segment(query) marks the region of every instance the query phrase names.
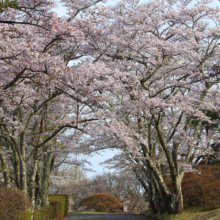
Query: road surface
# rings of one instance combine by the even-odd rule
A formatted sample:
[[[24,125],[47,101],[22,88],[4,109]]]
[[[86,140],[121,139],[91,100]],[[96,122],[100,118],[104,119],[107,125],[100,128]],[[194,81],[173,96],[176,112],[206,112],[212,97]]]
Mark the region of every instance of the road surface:
[[[68,214],[68,217],[64,219],[67,220],[154,220],[154,218],[151,218],[143,215],[133,214]]]

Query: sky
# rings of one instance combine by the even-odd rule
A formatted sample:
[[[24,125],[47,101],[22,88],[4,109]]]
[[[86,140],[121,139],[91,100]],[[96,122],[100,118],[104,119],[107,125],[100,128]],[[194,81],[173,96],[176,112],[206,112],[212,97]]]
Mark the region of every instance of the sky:
[[[104,162],[104,161],[109,159],[113,157],[114,155],[119,153],[119,151],[117,150],[104,150],[106,151],[102,151],[97,154],[93,156],[83,156],[82,154],[83,159],[85,159],[89,161],[92,165],[92,166],[87,165],[85,164],[86,167],[94,170],[95,172],[86,171],[86,174],[88,178],[91,178],[98,174],[102,174],[104,172],[115,172],[115,169],[109,169],[104,166],[105,165],[100,165],[100,163]]]
[[[99,164],[113,157],[114,155],[119,153],[119,151],[115,150],[106,150],[98,153],[101,153],[98,155],[99,154],[92,156],[83,156],[82,154],[83,159],[85,159],[89,161],[92,165],[92,166],[85,164],[86,167],[94,170],[96,172],[91,172],[87,171],[86,173],[88,178],[91,178],[98,174],[100,174],[104,172],[113,172],[116,170],[112,169],[110,170],[103,165],[101,165]],[[63,8],[61,4],[58,4],[58,8],[54,10],[59,16],[62,16],[66,14],[66,11],[64,7]],[[120,1],[121,0],[108,0],[106,4],[109,5],[113,5]],[[214,0],[212,4],[210,5],[215,6],[219,6],[220,8],[220,3],[218,0]],[[148,1],[146,0],[141,0],[142,3]]]

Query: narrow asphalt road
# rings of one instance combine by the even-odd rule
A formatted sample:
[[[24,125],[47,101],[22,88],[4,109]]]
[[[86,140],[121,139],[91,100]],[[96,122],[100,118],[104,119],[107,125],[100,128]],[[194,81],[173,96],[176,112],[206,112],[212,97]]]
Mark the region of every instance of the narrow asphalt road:
[[[151,218],[143,215],[133,214],[68,214],[68,217],[64,219],[67,220],[154,220],[154,218]]]

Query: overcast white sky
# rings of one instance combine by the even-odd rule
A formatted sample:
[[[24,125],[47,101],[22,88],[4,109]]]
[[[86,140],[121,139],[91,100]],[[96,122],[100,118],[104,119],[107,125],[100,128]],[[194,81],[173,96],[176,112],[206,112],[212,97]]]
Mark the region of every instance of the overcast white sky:
[[[99,174],[103,172],[107,172],[109,171],[114,172],[114,170],[109,170],[103,166],[99,165],[99,163],[101,163],[108,159],[113,157],[119,151],[106,150],[105,152],[101,152],[100,151],[101,155],[94,155],[93,157],[83,156],[85,160],[86,158],[90,163],[91,161],[92,167],[86,164],[86,167],[90,168],[96,171],[97,172],[88,172],[87,170],[87,176],[90,178],[97,174]],[[63,8],[61,4],[59,4],[59,7],[55,10],[54,11],[60,16],[62,16],[66,14],[66,11],[64,7]],[[120,1],[121,0],[108,0],[107,3],[109,5],[113,5]],[[220,8],[220,1],[216,0],[214,0],[212,4],[212,6],[219,6]],[[142,0],[139,2],[145,2],[148,0]]]

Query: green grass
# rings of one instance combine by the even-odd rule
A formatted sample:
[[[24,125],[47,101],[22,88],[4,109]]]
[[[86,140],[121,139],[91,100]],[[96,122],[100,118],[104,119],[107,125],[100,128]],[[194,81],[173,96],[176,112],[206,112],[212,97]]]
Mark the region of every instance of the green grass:
[[[109,214],[106,212],[97,212],[89,211],[85,211],[83,212],[68,212],[68,214]]]
[[[152,214],[152,213],[148,211],[144,213],[150,216],[154,217],[158,219],[169,220],[219,220],[220,218],[220,209],[215,210],[211,211],[204,211],[203,209],[199,208],[194,208],[190,209],[186,209],[182,214],[176,214],[169,215],[166,213],[161,215],[157,214]]]

